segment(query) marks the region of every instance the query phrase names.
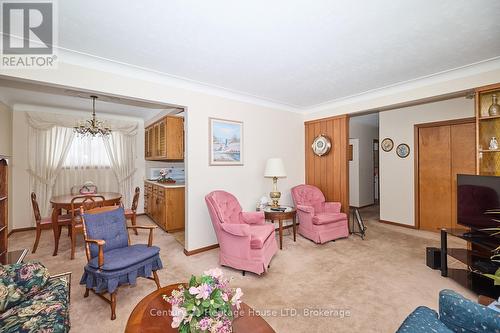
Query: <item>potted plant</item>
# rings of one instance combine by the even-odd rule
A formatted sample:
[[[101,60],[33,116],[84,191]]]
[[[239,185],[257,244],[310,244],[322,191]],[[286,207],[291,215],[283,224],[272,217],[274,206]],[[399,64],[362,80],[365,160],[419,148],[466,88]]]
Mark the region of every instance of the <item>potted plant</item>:
[[[169,295],[163,295],[164,299],[172,305],[172,328],[178,328],[180,333],[232,333],[232,322],[235,309],[239,310],[241,301],[242,292],[240,288],[231,288],[229,285],[229,280],[223,276],[223,272],[219,268],[215,268],[205,272],[200,276],[192,276],[187,287],[181,285]]]

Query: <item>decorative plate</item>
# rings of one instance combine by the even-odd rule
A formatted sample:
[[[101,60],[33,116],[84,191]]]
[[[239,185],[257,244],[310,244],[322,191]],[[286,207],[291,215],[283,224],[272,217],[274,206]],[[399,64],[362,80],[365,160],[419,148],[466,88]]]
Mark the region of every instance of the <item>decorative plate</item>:
[[[405,158],[409,156],[410,152],[410,147],[406,144],[402,143],[404,144],[399,144],[396,149],[396,151],[397,155],[401,158]]]
[[[312,149],[314,153],[318,156],[322,156],[327,154],[330,151],[331,147],[331,143],[330,139],[322,134],[322,135],[317,136],[314,140],[312,144]]]
[[[381,143],[381,147],[383,151],[388,152],[392,150],[394,146],[393,140],[389,138],[384,138]]]

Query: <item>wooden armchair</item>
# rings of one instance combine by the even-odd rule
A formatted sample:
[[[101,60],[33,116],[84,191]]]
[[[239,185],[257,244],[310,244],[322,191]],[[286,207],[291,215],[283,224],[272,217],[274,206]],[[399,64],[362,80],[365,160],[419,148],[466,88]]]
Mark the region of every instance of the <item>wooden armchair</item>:
[[[71,218],[71,259],[74,259],[75,255],[76,243],[76,236],[79,234],[83,234],[83,229],[82,222],[80,216],[80,209],[82,208],[88,210],[98,207],[103,207],[105,202],[105,197],[101,195],[82,195],[74,197],[71,201],[71,212],[70,210]]]
[[[116,295],[118,286],[126,284],[135,285],[137,276],[155,280],[156,286],[160,290],[160,284],[157,271],[163,267],[159,255],[160,249],[153,245],[153,232],[156,226],[127,226],[123,207],[113,206],[96,208],[86,211],[82,209],[81,214],[86,245],[86,254],[88,262],[84,269],[84,273],[79,284],[86,285],[84,297],[88,297],[90,290],[111,305],[111,320],[116,319]],[[146,229],[150,230],[148,244],[139,244],[131,245],[127,229]],[[109,299],[104,296],[107,292],[109,295]]]

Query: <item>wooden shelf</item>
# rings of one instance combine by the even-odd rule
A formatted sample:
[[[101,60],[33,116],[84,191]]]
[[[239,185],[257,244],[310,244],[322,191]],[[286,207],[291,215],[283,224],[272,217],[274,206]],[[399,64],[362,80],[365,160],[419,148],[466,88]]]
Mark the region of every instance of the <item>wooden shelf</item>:
[[[489,120],[500,119],[500,115],[495,115],[497,116],[481,116],[479,117],[479,121],[486,120],[484,121]]]
[[[491,150],[487,149],[482,149],[478,151],[481,153],[495,153],[500,152],[500,149]]]

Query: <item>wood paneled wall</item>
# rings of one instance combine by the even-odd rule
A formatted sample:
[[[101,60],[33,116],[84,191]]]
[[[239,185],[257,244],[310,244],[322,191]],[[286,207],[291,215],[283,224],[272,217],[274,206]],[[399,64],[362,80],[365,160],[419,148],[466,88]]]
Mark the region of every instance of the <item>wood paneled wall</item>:
[[[305,122],[305,160],[306,184],[314,185],[321,189],[328,201],[334,201],[341,202],[342,206],[342,211],[347,213],[349,206],[349,176],[348,157],[349,119],[346,114],[341,116],[321,119]],[[320,157],[314,154],[311,148],[312,143],[316,136],[321,134],[327,136],[332,141],[332,150],[326,155]]]

